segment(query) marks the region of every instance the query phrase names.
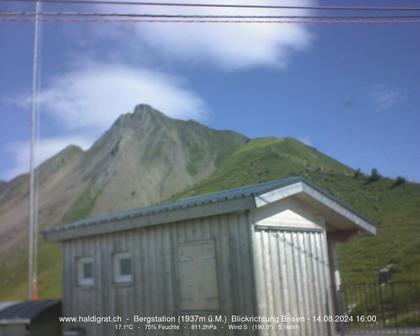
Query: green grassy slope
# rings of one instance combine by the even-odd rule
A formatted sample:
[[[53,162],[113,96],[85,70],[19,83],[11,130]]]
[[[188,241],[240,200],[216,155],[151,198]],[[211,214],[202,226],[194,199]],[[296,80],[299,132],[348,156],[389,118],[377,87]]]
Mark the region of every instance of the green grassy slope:
[[[225,161],[212,177],[189,190],[174,197],[180,198],[292,176],[305,176],[317,185],[333,194],[378,224],[379,232],[376,237],[359,237],[348,243],[339,245],[339,257],[344,283],[351,283],[376,281],[380,269],[391,262],[396,265],[395,280],[409,280],[420,279],[420,219],[420,184],[408,183],[396,187],[392,179],[385,179],[372,183],[367,183],[367,177],[362,175],[358,179],[353,178],[354,172],[349,168],[296,140],[288,138],[282,139],[265,138],[253,140]]]
[[[61,250],[59,244],[51,244],[43,241],[41,237],[38,252],[38,275],[39,295],[41,299],[61,298]],[[20,252],[14,251],[9,252],[5,261],[1,268],[2,273],[8,276],[2,278],[3,282],[0,287],[0,301],[8,301],[23,300],[27,298],[28,251],[25,250]]]
[[[350,242],[339,246],[339,256],[344,283],[352,283],[376,281],[379,269],[392,262],[396,265],[395,280],[409,280],[420,279],[420,214],[420,185],[412,183],[395,186],[393,180],[385,179],[372,183],[367,183],[367,177],[362,175],[355,180],[353,170],[310,147],[296,140],[289,138],[281,139],[264,138],[253,140],[225,160],[211,177],[190,189],[172,198],[176,199],[292,176],[305,176],[317,185],[333,194],[378,224],[379,232],[377,237],[358,237]],[[39,261],[39,273],[40,293],[42,298],[61,297],[61,273],[59,245],[41,242],[40,246]],[[7,275],[0,287],[0,299],[5,300],[23,299],[26,294],[26,251],[17,251],[7,259],[13,261],[0,267]],[[83,199],[78,202],[67,215],[69,219],[75,220],[90,212],[92,202]]]
[[[61,270],[61,250],[59,244],[52,244],[44,242],[40,237],[38,260],[38,273],[39,295],[41,299],[54,298],[61,298],[61,281],[62,277]],[[7,301],[22,300],[27,297],[27,275],[28,263],[27,258],[28,254],[26,250],[18,252],[16,251],[9,252],[7,260],[9,261],[4,263],[1,268],[4,273],[2,277],[2,283],[0,287],[0,295],[1,301]]]

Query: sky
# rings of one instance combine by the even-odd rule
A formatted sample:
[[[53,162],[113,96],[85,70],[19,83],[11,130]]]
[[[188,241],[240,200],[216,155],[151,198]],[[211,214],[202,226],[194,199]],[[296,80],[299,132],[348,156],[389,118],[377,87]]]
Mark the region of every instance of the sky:
[[[397,24],[181,24],[43,23],[41,29],[41,47],[39,107],[40,111],[38,161],[41,162],[72,143],[86,149],[107,129],[120,114],[130,112],[139,103],[150,104],[169,116],[182,119],[194,119],[216,129],[232,129],[250,137],[294,137],[352,167],[367,172],[376,167],[382,175],[393,177],[402,176],[420,183],[420,23]],[[0,22],[0,180],[8,180],[28,170],[31,121],[30,101],[32,77],[33,23]],[[200,9],[199,14],[271,14],[266,10],[244,10]],[[94,11],[140,11],[132,7],[95,5],[84,9]],[[148,8],[141,10],[152,13],[197,13],[197,9]],[[0,3],[0,11],[33,10],[29,4]],[[416,6],[416,1],[381,1],[374,2],[380,5]],[[45,4],[42,9],[76,11],[81,7]],[[343,4],[337,1],[300,0],[299,5],[323,4]],[[364,1],[346,1],[346,5],[364,5]],[[307,11],[294,11],[293,14],[312,14]],[[269,4],[277,1],[258,1],[258,4]],[[256,3],[256,0],[244,0],[240,3]],[[213,0],[196,2],[221,2]]]

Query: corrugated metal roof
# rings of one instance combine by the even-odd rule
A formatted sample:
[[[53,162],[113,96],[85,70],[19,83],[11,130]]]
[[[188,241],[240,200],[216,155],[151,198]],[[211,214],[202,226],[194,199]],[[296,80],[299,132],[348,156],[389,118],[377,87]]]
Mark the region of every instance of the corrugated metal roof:
[[[9,302],[0,302],[0,311],[1,311],[6,308],[8,307],[16,304],[20,302],[18,301],[11,301]]]
[[[291,177],[284,179],[271,181],[259,184],[246,186],[228,190],[201,195],[173,202],[168,202],[157,205],[122,211],[114,212],[77,221],[69,224],[58,226],[44,232],[46,233],[69,230],[98,224],[102,222],[107,222],[119,220],[130,219],[141,216],[145,216],[187,208],[193,207],[230,200],[244,198],[252,196],[253,197],[300,182],[305,183],[341,205],[361,218],[374,225],[372,222],[356,212],[349,206],[328,193],[321,189],[302,177]]]
[[[44,311],[52,306],[61,304],[59,300],[46,300],[42,301],[30,301],[17,303],[7,306],[0,311],[0,322],[6,320],[10,321],[17,320],[25,320],[30,321],[35,318]]]
[[[217,192],[197,196],[173,202],[167,202],[152,206],[122,211],[113,212],[103,215],[93,217],[57,227],[47,231],[51,232],[71,229],[113,220],[119,220],[169,211],[203,205],[205,204],[222,202],[222,201],[247,197],[253,195],[253,196],[288,185],[305,180],[301,177],[292,177],[285,179],[272,181],[255,185],[248,186]]]

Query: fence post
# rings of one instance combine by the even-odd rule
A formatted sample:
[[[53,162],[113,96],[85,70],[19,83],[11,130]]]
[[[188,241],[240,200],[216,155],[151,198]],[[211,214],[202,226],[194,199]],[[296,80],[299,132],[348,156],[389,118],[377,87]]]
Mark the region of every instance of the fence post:
[[[384,309],[384,305],[382,291],[382,284],[378,284],[379,294],[379,304],[381,312],[382,318],[382,322],[384,329],[386,326],[386,321]]]
[[[340,286],[336,293],[337,293],[337,306],[338,314],[344,316],[346,312],[345,303],[342,301],[345,301],[344,296],[344,291],[343,286]],[[339,328],[339,333],[341,336],[345,336],[345,323],[343,320],[342,322],[338,324]]]
[[[394,301],[396,300],[395,296],[393,283],[390,283],[391,295],[392,305],[394,322],[396,330],[396,335],[399,335],[398,319],[397,314],[396,302]]]

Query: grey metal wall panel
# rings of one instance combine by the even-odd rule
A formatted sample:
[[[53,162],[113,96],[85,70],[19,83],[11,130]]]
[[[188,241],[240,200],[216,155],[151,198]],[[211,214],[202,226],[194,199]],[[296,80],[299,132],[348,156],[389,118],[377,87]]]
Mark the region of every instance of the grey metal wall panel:
[[[250,315],[255,314],[255,302],[252,272],[252,255],[250,241],[250,225],[247,212],[242,212],[199,219],[91,237],[63,242],[64,302],[65,314],[69,316],[87,315],[120,315],[124,318],[130,318],[134,315],[151,315],[176,314],[180,312],[179,273],[177,262],[177,251],[180,244],[193,241],[211,240],[215,242],[218,293],[220,297],[218,314],[237,314]],[[132,256],[133,274],[133,282],[126,284],[115,284],[113,280],[112,267],[112,254],[119,251],[130,251]],[[95,259],[95,285],[91,288],[79,288],[76,281],[75,266],[75,258],[84,255],[92,255]],[[87,329],[87,335],[145,335],[145,331],[140,329],[135,332],[116,332],[112,325],[83,324]],[[226,328],[219,331],[216,335],[233,335]],[[183,331],[182,335],[199,335],[197,333]],[[179,332],[165,332],[165,335],[181,335]],[[205,335],[213,335],[209,332]]]
[[[331,303],[331,294],[329,266],[325,231],[283,230],[279,228],[260,228],[256,227],[254,235],[255,265],[257,287],[258,315],[273,316],[306,317],[306,322],[298,323],[299,329],[279,331],[276,325],[274,329],[261,331],[261,335],[280,335],[300,336],[313,335],[326,336],[331,335],[332,331],[331,325],[327,323],[314,322],[311,317],[316,316],[324,317],[332,314]]]
[[[0,336],[20,336],[25,335],[26,331],[25,330],[25,325],[23,324],[9,324],[5,325],[1,325],[0,328]]]

